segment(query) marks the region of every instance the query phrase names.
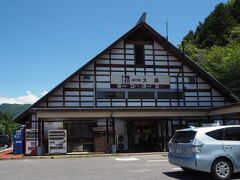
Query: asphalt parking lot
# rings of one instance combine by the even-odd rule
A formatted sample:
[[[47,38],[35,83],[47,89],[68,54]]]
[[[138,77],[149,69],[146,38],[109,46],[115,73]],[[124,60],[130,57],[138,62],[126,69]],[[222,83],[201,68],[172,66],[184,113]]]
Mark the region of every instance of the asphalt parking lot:
[[[63,180],[67,179],[76,180],[138,180],[157,180],[162,179],[166,180],[170,179],[189,180],[208,180],[212,179],[211,176],[205,173],[193,172],[187,174],[178,167],[169,164],[166,157],[159,155],[141,155],[139,156],[122,156],[100,157],[71,158],[67,159],[32,159],[10,160],[4,160],[0,161],[0,179],[9,180],[24,180],[28,179],[45,180]],[[240,179],[240,175],[234,175],[233,179]]]

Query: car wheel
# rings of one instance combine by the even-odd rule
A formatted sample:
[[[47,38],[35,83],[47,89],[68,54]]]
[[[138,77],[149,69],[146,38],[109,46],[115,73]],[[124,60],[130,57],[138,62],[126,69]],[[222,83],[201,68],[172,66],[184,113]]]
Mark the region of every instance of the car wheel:
[[[230,179],[231,175],[232,175],[233,171],[232,165],[230,161],[226,159],[222,158],[217,160],[213,163],[212,168],[212,176],[216,179],[223,180]]]
[[[8,145],[6,144],[4,144],[3,148],[4,146],[4,149],[8,148]]]
[[[182,167],[180,168],[185,172],[189,172],[194,170],[188,168]]]

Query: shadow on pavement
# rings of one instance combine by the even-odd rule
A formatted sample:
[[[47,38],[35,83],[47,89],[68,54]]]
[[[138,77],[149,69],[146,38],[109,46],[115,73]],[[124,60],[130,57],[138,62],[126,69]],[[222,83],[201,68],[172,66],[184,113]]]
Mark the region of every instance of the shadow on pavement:
[[[194,171],[189,172],[179,171],[176,171],[172,172],[164,172],[162,173],[169,177],[180,180],[204,180],[202,179],[207,180],[212,180],[211,174],[202,172]],[[234,174],[231,179],[240,179],[240,173],[236,173],[238,174]]]

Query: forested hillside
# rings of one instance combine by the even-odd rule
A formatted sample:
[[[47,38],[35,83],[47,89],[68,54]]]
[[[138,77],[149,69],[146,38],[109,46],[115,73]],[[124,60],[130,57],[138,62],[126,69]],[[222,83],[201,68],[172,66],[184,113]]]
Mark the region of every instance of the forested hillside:
[[[16,117],[24,111],[29,107],[32,105],[28,104],[23,104],[25,105],[19,104],[1,104],[0,107],[0,134],[5,134],[12,135],[12,134],[14,130],[19,128],[21,126],[12,120]]]
[[[14,119],[16,117],[32,105],[28,104],[1,104],[0,107],[0,111],[4,112],[8,112]]]
[[[209,16],[205,18],[204,22],[200,22],[195,31],[191,31],[185,36],[183,40],[184,48],[186,55],[187,55],[201,66],[215,78],[223,84],[229,89],[236,95],[240,97],[240,0],[231,0],[226,3],[221,3],[217,5],[213,11]],[[182,49],[182,45],[179,45],[179,48]]]

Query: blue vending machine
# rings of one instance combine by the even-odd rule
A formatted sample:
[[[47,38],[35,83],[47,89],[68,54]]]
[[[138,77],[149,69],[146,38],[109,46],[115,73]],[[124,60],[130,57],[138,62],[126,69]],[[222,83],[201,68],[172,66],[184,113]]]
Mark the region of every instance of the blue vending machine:
[[[16,154],[22,154],[26,153],[24,151],[24,143],[25,137],[24,139],[25,132],[24,134],[24,129],[19,129],[21,130],[15,130],[13,134],[13,153]]]

